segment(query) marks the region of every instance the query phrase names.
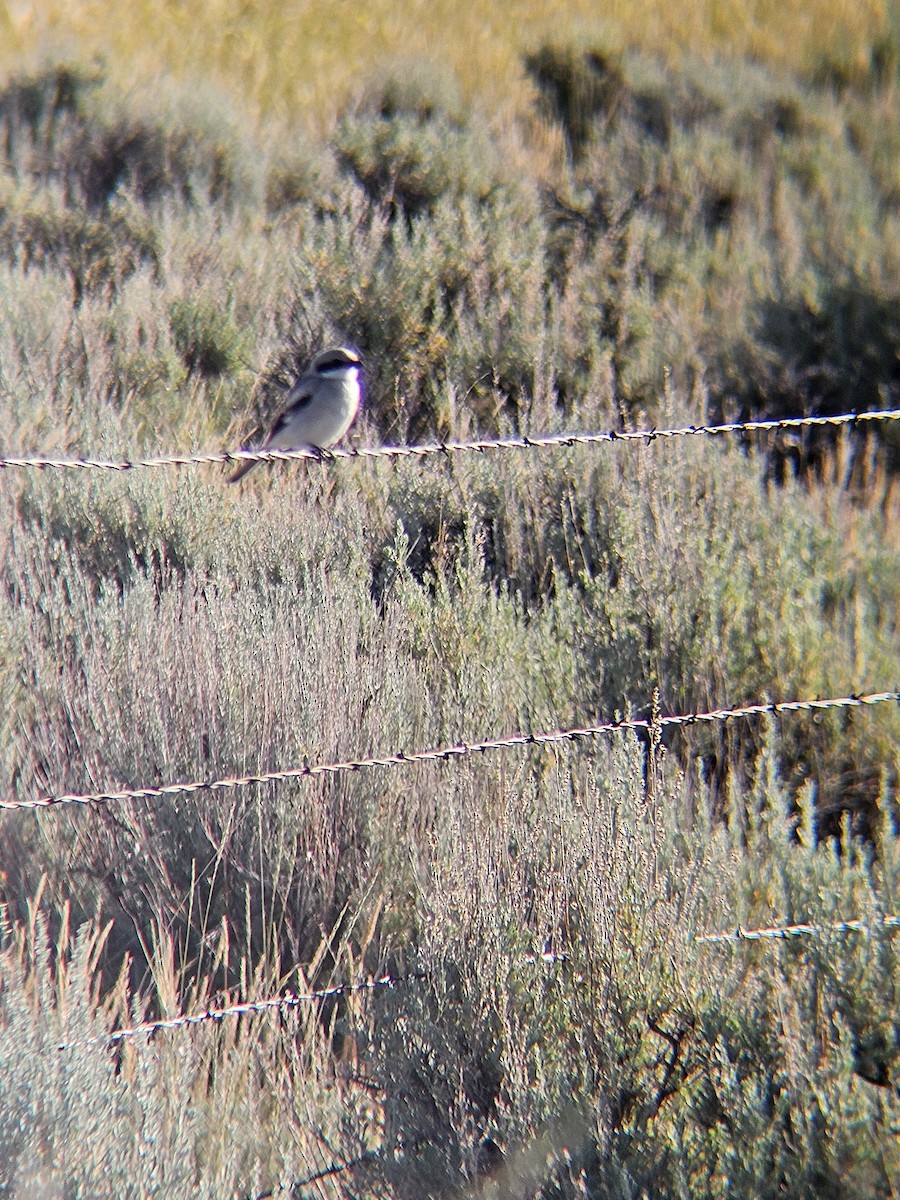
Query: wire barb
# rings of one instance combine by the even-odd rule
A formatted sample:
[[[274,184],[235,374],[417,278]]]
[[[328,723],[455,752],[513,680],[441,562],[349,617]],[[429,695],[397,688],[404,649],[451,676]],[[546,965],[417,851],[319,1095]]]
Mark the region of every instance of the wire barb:
[[[387,975],[353,984],[340,984],[329,988],[298,994],[288,992],[279,996],[244,1002],[220,1008],[208,1008],[199,1012],[145,1022],[136,1026],[89,1038],[60,1043],[55,1047],[58,1051],[94,1045],[112,1047],[120,1043],[145,1036],[149,1039],[160,1031],[181,1029],[211,1021],[218,1022],[235,1017],[255,1015],[268,1011],[290,1009],[308,1002],[329,999],[361,991],[373,991],[424,978],[420,971],[396,977]]]
[[[295,1008],[302,1004],[363,991],[374,991],[427,980],[428,972],[414,971],[402,976],[386,975],[356,983],[348,983],[300,994],[288,992],[281,995],[243,1002],[220,1008],[209,1008],[193,1013],[155,1020],[94,1037],[59,1043],[54,1047],[58,1051],[94,1046],[113,1048],[124,1042],[145,1038],[148,1044],[157,1033],[191,1028],[209,1022],[220,1023],[227,1019]],[[694,942],[701,945],[722,944],[769,940],[787,940],[792,938],[858,932],[868,935],[879,928],[887,930],[900,928],[900,916],[890,915],[873,922],[859,919],[845,920],[827,924],[804,923],[709,933],[695,935]],[[543,964],[549,966],[568,963],[572,957],[566,952],[558,953],[546,949],[522,956],[521,963],[529,965]]]
[[[407,446],[391,446],[332,448],[328,454],[328,460],[396,458],[419,458],[456,453],[566,448],[626,441],[648,445],[658,440],[702,435],[713,436],[803,428],[857,426],[863,423],[900,420],[900,408],[824,416],[808,416],[754,420],[713,425],[692,425],[663,429],[658,428],[512,436],[500,438],[463,441],[443,441]],[[0,456],[0,468],[94,470],[120,473],[139,468],[158,468],[194,465],[226,465],[250,462],[288,462],[298,460],[322,461],[322,455],[308,448],[293,450],[244,450],[162,455],[131,460],[109,460],[85,457],[78,458],[10,456]]]
[[[401,750],[380,756],[297,766],[254,774],[88,793],[71,793],[27,799],[0,799],[0,810],[35,810],[74,804],[83,805],[121,801],[132,801],[228,790],[296,779],[437,761],[526,747],[543,747],[610,735],[624,730],[647,731],[653,727],[664,728],[748,718],[754,716],[857,707],[900,701],[900,691],[885,691],[875,693],[835,698],[760,703],[705,712],[644,718],[607,721],[593,725],[526,734],[517,733],[476,742],[461,742],[451,745],[408,752]]]

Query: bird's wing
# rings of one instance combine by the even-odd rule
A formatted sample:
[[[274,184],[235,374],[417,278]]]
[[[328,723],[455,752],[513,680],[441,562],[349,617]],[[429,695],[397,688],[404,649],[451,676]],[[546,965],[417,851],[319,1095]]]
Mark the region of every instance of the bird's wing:
[[[275,437],[289,425],[297,414],[307,408],[313,398],[312,387],[296,385],[289,394],[288,404],[278,417],[270,433],[270,439]]]

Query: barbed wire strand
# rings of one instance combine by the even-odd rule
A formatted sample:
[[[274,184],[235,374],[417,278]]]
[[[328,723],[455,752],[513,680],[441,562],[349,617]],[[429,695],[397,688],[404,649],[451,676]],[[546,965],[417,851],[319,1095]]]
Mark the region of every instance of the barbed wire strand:
[[[293,450],[244,450],[171,454],[127,460],[110,460],[90,457],[68,458],[41,456],[30,457],[0,456],[0,469],[13,468],[92,470],[121,473],[137,469],[195,465],[230,465],[247,462],[280,462],[300,460],[314,460],[422,458],[468,452],[487,453],[495,451],[569,447],[620,442],[642,442],[648,445],[657,440],[694,436],[713,436],[828,426],[837,427],[872,422],[900,420],[900,408],[834,415],[766,419],[710,425],[689,425],[679,427],[513,436],[501,438],[435,442],[416,445],[336,448],[324,452],[305,448]]]
[[[91,1046],[113,1047],[123,1042],[145,1037],[149,1040],[159,1032],[188,1028],[208,1022],[220,1022],[228,1019],[294,1008],[306,1003],[334,998],[357,992],[394,988],[400,985],[427,980],[427,972],[418,971],[399,976],[386,975],[353,984],[343,984],[299,994],[288,992],[278,996],[154,1020],[106,1034],[57,1044],[58,1051]],[[698,934],[692,940],[699,945],[724,944],[770,940],[782,940],[856,932],[869,934],[878,929],[900,928],[900,916],[882,916],[875,923],[860,919],[844,920],[826,924],[804,923]],[[523,956],[522,963],[530,965],[541,963],[549,965],[572,961],[568,953],[537,953]]]
[[[33,810],[73,804],[84,805],[120,801],[130,801],[235,789],[296,779],[437,761],[446,762],[474,755],[522,747],[540,747],[598,737],[624,731],[646,731],[652,728],[677,727],[739,719],[760,715],[780,715],[803,711],[818,711],[876,705],[887,702],[900,702],[900,690],[835,698],[772,702],[647,719],[620,719],[593,725],[526,734],[516,734],[474,742],[465,742],[410,752],[400,750],[380,756],[298,766],[246,775],[86,793],[70,793],[27,799],[0,799],[0,810]]]
[[[353,984],[342,984],[327,988],[298,994],[287,992],[279,996],[239,1003],[225,1007],[204,1009],[192,1014],[182,1014],[167,1018],[162,1018],[94,1037],[60,1043],[54,1048],[62,1050],[95,1045],[112,1047],[121,1042],[145,1036],[149,1038],[161,1031],[189,1027],[211,1021],[217,1022],[242,1016],[256,1015],[269,1011],[290,1009],[309,1002],[331,999],[358,992],[390,988],[426,977],[421,971],[402,976],[386,975]]]
[[[875,928],[893,928],[900,927],[900,916],[891,916],[880,917],[875,923],[859,919],[839,921],[827,924],[800,923],[789,925],[764,927],[750,930],[738,929],[728,932],[703,933],[693,939],[700,944],[712,944],[733,943],[771,939],[783,940],[805,936],[820,936],[831,933],[841,934],[851,932],[869,933]]]

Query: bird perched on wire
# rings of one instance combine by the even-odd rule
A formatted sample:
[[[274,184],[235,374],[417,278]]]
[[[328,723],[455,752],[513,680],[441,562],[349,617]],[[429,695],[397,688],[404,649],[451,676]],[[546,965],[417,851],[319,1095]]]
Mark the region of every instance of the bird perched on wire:
[[[361,361],[354,350],[344,347],[325,349],[315,356],[306,370],[289,390],[285,408],[277,419],[262,450],[294,450],[306,448],[321,452],[335,445],[346,433],[356,416],[361,398]],[[228,479],[228,483],[236,483],[258,464],[258,459],[242,463]]]

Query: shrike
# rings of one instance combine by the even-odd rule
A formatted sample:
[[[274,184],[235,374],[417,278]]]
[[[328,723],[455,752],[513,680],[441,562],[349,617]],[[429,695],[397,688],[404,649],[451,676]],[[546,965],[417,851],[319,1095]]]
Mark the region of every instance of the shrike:
[[[335,445],[344,436],[357,414],[361,397],[361,364],[358,355],[351,349],[340,347],[325,350],[316,355],[304,373],[294,384],[288,394],[286,406],[276,421],[262,450],[295,450],[305,448],[321,451]],[[228,483],[237,483],[259,462],[248,461],[241,464],[228,479]]]

